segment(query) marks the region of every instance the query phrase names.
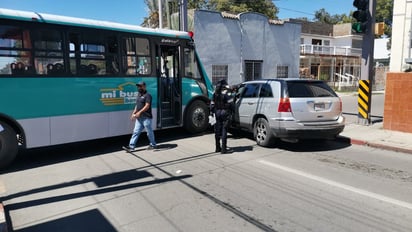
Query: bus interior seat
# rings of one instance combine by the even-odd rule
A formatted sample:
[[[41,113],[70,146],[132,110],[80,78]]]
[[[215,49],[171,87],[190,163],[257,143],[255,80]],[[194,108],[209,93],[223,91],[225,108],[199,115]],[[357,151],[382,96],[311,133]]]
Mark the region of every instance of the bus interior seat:
[[[56,74],[63,74],[64,72],[64,68],[63,64],[59,63],[56,63],[54,66],[54,70]]]
[[[54,71],[54,65],[50,63],[51,64],[49,64],[46,66],[47,70],[47,74],[50,75],[52,75]]]
[[[85,65],[80,65],[79,72],[79,74],[87,74],[88,72],[87,73],[88,67]]]
[[[97,67],[95,64],[89,64],[88,67],[88,74],[93,74],[91,75],[97,74],[97,70],[98,72]]]
[[[47,74],[50,75],[55,75],[64,74],[64,65],[60,63],[52,64],[51,63],[46,66],[47,68]]]
[[[16,63],[13,63],[10,65],[11,69],[13,75],[20,75],[25,73],[25,67],[24,63],[20,62]]]

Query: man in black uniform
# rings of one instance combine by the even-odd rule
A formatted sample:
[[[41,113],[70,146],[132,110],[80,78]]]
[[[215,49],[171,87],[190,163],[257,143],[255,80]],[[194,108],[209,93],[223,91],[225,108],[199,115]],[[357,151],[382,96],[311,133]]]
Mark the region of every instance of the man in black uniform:
[[[215,132],[215,138],[216,148],[215,152],[220,152],[223,154],[225,154],[233,151],[228,150],[227,143],[227,128],[229,125],[231,115],[233,106],[232,102],[233,100],[228,94],[229,86],[225,80],[222,80],[217,83],[215,92],[212,99],[211,105],[211,113],[215,113],[216,121],[214,126]],[[220,146],[220,140],[222,140],[222,146]]]

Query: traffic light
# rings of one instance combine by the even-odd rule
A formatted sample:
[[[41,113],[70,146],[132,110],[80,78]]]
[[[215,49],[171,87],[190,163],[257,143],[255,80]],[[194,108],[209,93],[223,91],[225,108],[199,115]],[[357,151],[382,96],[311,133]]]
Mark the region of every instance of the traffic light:
[[[352,30],[357,33],[366,33],[369,28],[370,19],[371,19],[370,13],[368,7],[369,9],[369,0],[354,0],[353,4],[357,9],[354,13],[353,11],[352,17],[356,19],[356,22],[352,24]]]
[[[377,22],[379,23],[375,23],[375,35],[378,35],[379,36],[384,34],[385,24],[384,22]]]

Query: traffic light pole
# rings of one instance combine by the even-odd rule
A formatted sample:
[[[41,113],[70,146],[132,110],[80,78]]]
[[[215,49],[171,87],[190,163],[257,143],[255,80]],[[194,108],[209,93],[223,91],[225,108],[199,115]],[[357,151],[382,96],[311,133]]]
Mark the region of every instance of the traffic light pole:
[[[371,112],[372,90],[372,84],[374,80],[373,68],[373,64],[374,58],[373,59],[374,51],[374,34],[375,18],[376,4],[376,0],[369,0],[369,7],[368,7],[370,14],[370,19],[367,31],[363,36],[362,47],[361,71],[361,80],[368,80],[369,85],[368,88],[368,99],[367,103],[368,107],[367,118],[358,117],[358,124],[369,125],[371,122]]]

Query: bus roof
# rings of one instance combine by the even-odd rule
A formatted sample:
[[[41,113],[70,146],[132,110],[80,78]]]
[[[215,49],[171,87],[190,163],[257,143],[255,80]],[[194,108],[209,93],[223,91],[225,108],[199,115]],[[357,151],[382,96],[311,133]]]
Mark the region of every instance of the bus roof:
[[[34,12],[14,10],[8,9],[0,8],[0,18],[34,22],[47,23],[65,25],[96,28],[138,33],[153,35],[161,35],[171,37],[176,37],[190,39],[190,37],[187,32],[164,29],[157,29],[147,28],[136,25],[132,25],[112,22],[80,18],[64,16],[48,14]]]

